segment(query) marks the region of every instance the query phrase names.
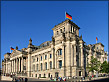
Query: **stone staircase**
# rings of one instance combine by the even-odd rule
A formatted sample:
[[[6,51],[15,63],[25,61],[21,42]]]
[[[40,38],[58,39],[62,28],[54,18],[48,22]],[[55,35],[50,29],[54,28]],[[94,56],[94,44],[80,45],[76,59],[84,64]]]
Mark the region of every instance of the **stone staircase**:
[[[1,76],[1,80],[4,81],[12,81],[12,78],[10,77],[5,76]]]

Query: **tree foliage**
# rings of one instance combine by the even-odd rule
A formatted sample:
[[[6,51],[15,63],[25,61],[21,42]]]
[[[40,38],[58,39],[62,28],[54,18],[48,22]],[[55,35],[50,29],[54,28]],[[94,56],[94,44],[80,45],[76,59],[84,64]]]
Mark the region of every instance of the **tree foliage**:
[[[106,62],[108,61],[105,61],[101,64],[100,69],[101,69],[100,72],[105,73],[109,73],[109,63]]]
[[[92,55],[91,58],[90,64],[88,64],[87,70],[88,68],[89,72],[99,71],[100,63],[101,62],[96,59],[98,58],[94,58]]]

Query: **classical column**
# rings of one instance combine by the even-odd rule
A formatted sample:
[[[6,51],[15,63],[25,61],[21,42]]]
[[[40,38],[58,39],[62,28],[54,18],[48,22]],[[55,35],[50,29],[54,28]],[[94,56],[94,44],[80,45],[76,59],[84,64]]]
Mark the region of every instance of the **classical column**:
[[[40,54],[38,58],[39,64],[39,72],[41,70],[40,67],[41,67],[40,60]]]
[[[28,58],[26,56],[26,71],[28,71]]]
[[[26,57],[24,60],[24,65],[26,68]],[[24,71],[26,71],[25,69]]]
[[[31,75],[31,54],[29,52],[28,57],[28,77],[32,76]]]
[[[19,73],[21,68],[20,65],[20,60],[21,62],[20,58],[19,56]]]
[[[12,72],[12,60],[11,62],[11,74]]]
[[[12,73],[13,71],[13,59],[12,61]]]
[[[70,41],[68,41],[67,46],[67,58],[66,56],[68,63],[67,61],[67,66],[71,66],[71,48]]]
[[[23,58],[22,56],[22,60],[21,69],[21,73],[23,70],[23,65],[24,63]]]
[[[57,53],[55,51],[55,68],[57,68]]]
[[[62,65],[64,68],[65,64],[65,45],[63,43],[62,50]]]
[[[55,68],[55,58],[54,60],[55,56],[54,53],[54,48],[51,49],[52,61],[52,68]]]
[[[5,63],[4,65],[4,74],[5,72]]]
[[[76,43],[74,46],[74,66],[77,66],[76,57]]]
[[[47,54],[47,69],[51,68],[49,66],[50,63],[49,62],[49,54]]]
[[[84,61],[83,50],[83,44],[81,42],[81,51],[80,49],[81,53],[81,67],[84,67]]]
[[[17,62],[18,62],[16,57],[16,73],[17,71]]]
[[[81,48],[79,51],[79,65],[81,68]],[[87,58],[86,57],[86,59],[87,59]]]
[[[72,51],[71,49],[72,53],[72,66],[74,66],[74,46],[72,44]]]
[[[7,58],[6,60],[6,74],[7,72]]]
[[[44,53],[42,56],[43,66],[43,70],[45,70],[45,66],[44,59]],[[37,65],[36,64],[36,66],[37,66]],[[36,69],[37,69],[37,68],[36,67]]]
[[[85,73],[84,64],[84,60],[83,47],[83,41],[81,39],[80,43],[81,47],[80,52],[81,50],[81,68],[83,69],[82,74],[84,77]]]
[[[16,66],[15,63],[15,58],[14,60],[14,73],[15,71]]]
[[[55,49],[53,48],[52,58],[53,60],[53,70],[55,67]]]
[[[14,71],[14,59],[13,61],[13,73]]]

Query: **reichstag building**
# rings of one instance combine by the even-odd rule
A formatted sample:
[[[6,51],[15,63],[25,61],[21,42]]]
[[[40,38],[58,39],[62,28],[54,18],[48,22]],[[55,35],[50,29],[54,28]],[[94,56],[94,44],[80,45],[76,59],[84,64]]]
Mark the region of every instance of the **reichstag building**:
[[[51,41],[47,41],[38,46],[33,45],[32,43],[32,39],[30,37],[29,43],[27,48],[24,48],[20,50],[19,50],[17,46],[16,49],[14,49],[12,53],[6,53],[4,56],[4,60],[2,60],[2,66],[3,74],[15,74],[18,76],[37,77],[35,78],[42,77],[47,77],[45,78],[54,77],[62,77],[67,76],[65,77],[80,76],[84,76],[88,73],[87,72],[86,68],[91,59],[91,56],[93,56],[98,59],[102,63],[103,61],[107,61],[107,54],[104,50],[104,45],[101,43],[92,44],[86,45],[84,41],[83,40],[82,36],[83,35],[79,36],[79,31],[80,27],[79,27],[74,23],[68,19],[60,23],[52,28],[53,32],[53,35]]]

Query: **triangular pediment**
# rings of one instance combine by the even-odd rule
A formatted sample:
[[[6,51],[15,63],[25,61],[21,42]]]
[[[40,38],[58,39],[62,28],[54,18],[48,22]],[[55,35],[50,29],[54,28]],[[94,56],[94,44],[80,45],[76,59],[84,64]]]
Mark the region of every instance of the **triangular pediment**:
[[[11,57],[12,57],[22,54],[21,51],[15,50],[14,49],[10,56]]]

